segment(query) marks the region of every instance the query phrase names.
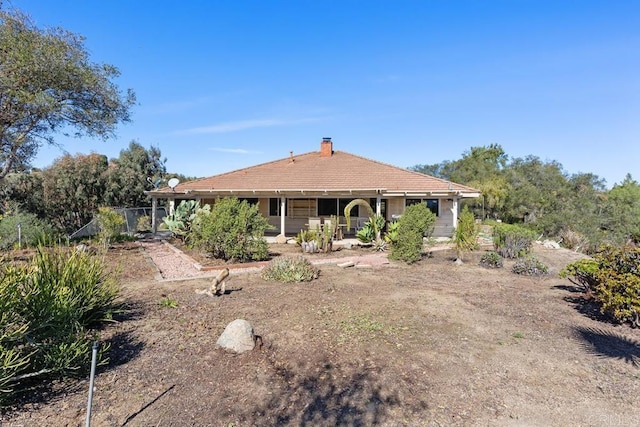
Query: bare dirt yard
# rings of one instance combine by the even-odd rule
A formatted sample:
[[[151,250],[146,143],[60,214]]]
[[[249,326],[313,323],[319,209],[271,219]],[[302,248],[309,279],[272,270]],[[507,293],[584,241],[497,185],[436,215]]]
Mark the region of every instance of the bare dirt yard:
[[[342,269],[332,264],[322,264],[320,278],[309,283],[285,284],[263,281],[256,268],[232,272],[225,295],[214,298],[194,292],[208,287],[211,281],[181,256],[167,256],[167,266],[151,264],[166,248],[161,244],[127,244],[112,249],[106,259],[119,273],[128,314],[102,332],[105,340],[111,342],[110,365],[100,369],[96,378],[92,420],[94,426],[448,426],[452,425],[567,426],[640,426],[640,331],[606,322],[570,281],[558,277],[559,269],[581,256],[569,251],[535,247],[536,255],[551,268],[545,278],[520,277],[511,273],[508,261],[503,269],[491,270],[477,265],[482,251],[468,255],[463,266],[453,264],[453,250],[436,251],[416,265],[369,263],[370,267]],[[65,385],[54,385],[46,395],[35,396],[2,415],[1,426],[76,426],[84,424],[87,397],[88,379]],[[238,356],[215,348],[215,342],[227,324],[238,317],[250,321],[263,343],[250,352]],[[272,252],[280,254],[299,250],[289,245],[273,245]],[[356,257],[369,252],[344,250],[333,256]]]

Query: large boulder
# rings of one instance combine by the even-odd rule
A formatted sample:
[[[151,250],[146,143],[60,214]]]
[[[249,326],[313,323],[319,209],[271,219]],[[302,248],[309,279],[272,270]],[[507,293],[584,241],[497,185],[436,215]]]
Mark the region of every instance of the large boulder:
[[[248,321],[241,319],[236,319],[227,325],[224,331],[218,339],[216,345],[224,349],[240,353],[253,350],[255,346],[255,338],[252,325]]]

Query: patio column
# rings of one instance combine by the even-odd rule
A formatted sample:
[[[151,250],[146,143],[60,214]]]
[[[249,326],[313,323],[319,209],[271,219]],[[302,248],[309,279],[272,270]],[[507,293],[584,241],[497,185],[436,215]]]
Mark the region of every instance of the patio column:
[[[377,215],[381,215],[381,195],[378,194],[376,198],[376,213]]]
[[[173,215],[175,210],[175,200],[174,198],[170,198],[169,201],[169,215]]]
[[[457,197],[453,197],[453,204],[452,208],[453,220],[453,227],[454,229],[457,228],[458,222],[458,199]]]
[[[156,221],[157,200],[156,196],[152,196],[152,212],[151,216],[152,228],[152,234],[154,234],[155,235],[157,230]]]
[[[285,196],[281,196],[280,201],[280,227],[281,233],[284,237],[285,233],[285,229],[286,203],[286,198]]]

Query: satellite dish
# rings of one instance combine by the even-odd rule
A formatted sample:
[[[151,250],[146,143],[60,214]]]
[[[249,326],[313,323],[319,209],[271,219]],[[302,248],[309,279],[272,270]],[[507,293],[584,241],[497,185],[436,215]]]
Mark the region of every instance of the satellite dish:
[[[172,189],[174,189],[179,183],[180,182],[179,179],[175,178],[171,178],[168,182],[168,186]]]

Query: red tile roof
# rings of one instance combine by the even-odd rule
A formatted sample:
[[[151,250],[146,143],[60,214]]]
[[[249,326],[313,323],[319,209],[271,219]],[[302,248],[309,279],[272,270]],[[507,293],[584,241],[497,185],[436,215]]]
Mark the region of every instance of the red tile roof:
[[[388,193],[427,193],[458,194],[462,196],[475,197],[479,190],[455,183],[341,151],[334,151],[332,156],[321,156],[321,152],[317,151],[294,156],[180,184],[173,190],[177,193],[202,194],[257,193],[267,193],[338,192],[369,193],[373,192]],[[173,191],[167,187],[147,194],[161,196]]]

